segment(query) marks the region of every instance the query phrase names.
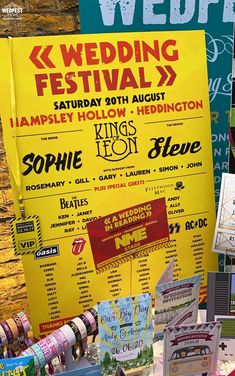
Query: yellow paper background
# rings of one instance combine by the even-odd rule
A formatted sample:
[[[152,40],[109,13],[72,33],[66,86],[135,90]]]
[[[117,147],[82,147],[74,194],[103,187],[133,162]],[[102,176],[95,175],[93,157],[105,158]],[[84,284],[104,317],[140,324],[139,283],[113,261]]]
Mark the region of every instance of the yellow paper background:
[[[217,256],[211,253],[211,247],[215,222],[215,215],[211,142],[204,32],[200,31],[184,31],[174,33],[160,32],[96,35],[84,35],[24,38],[0,41],[0,45],[4,58],[0,63],[2,100],[1,104],[5,146],[12,176],[17,176],[12,181],[17,215],[19,215],[17,177],[21,176],[21,185],[26,215],[39,215],[44,247],[59,246],[59,255],[36,260],[33,255],[24,256],[23,261],[33,330],[36,337],[41,334],[40,324],[75,316],[85,309],[95,305],[97,301],[150,291],[154,293],[154,286],[172,256],[176,259],[175,278],[184,278],[203,272],[203,286],[206,287],[206,271],[217,269]],[[138,259],[96,276],[85,221],[155,199],[159,197],[166,197],[169,224],[171,229],[172,246],[153,253],[143,259]],[[156,38],[160,43],[168,39],[175,39],[180,60],[169,62],[161,58],[159,62],[152,58],[147,62],[136,63],[133,58],[129,63],[121,64],[117,59],[111,64],[78,67],[74,64],[65,68],[58,45],[106,41],[114,44],[121,39],[132,43],[134,38],[150,44]],[[108,91],[102,81],[102,92],[95,92],[92,84],[90,92],[84,93],[80,86],[75,94],[52,95],[46,88],[44,96],[37,96],[34,74],[66,73],[86,70],[117,69],[123,70],[123,66],[131,69],[136,78],[138,66],[144,67],[147,80],[152,82],[151,88]],[[136,129],[138,153],[132,154],[118,162],[111,162],[97,156],[94,123],[132,121]],[[18,174],[16,152],[17,148],[21,173],[26,168],[22,162],[22,157],[31,152],[41,155],[81,150],[82,168],[58,171],[53,168],[47,173],[23,175]],[[137,104],[131,103],[132,95],[165,92],[165,101],[139,103],[144,106],[166,103],[203,100],[203,109],[142,115],[137,115]],[[202,149],[198,153],[148,159],[148,152],[153,146],[152,138],[172,136],[172,144],[200,141]],[[62,124],[28,126],[11,128],[9,118],[14,117],[10,89],[15,89],[16,117],[69,113],[74,113],[73,121]],[[77,122],[76,112],[98,111],[110,109],[126,108],[126,117]],[[49,57],[56,67],[37,69],[29,58],[34,46],[47,46],[54,45]],[[53,105],[55,101],[78,100],[100,98],[103,106],[55,111]],[[171,65],[178,75],[172,86],[157,87],[159,76],[155,65]],[[73,239],[81,236],[87,241],[81,256],[74,256],[71,251]],[[128,96],[129,103],[109,106],[105,105],[104,97]],[[64,181],[64,186],[45,189],[26,190],[26,186]],[[206,220],[206,226],[186,230],[186,221]],[[81,207],[61,209],[60,199],[77,201]],[[75,220],[75,224],[51,228],[51,224]],[[144,171],[150,169],[151,173],[129,176],[130,172]],[[108,185],[123,183],[126,187],[108,189]],[[184,189],[176,189],[176,182],[183,182]],[[13,78],[8,68],[12,58]],[[160,172],[159,168],[169,166],[169,171]],[[186,168],[188,163],[196,163],[195,167]],[[181,213],[173,213],[174,209],[184,209]],[[79,185],[75,183],[76,178],[83,180]],[[90,212],[77,217],[78,212]],[[139,184],[127,186],[133,181]],[[176,202],[178,207],[169,207]],[[174,196],[179,199],[169,201]]]

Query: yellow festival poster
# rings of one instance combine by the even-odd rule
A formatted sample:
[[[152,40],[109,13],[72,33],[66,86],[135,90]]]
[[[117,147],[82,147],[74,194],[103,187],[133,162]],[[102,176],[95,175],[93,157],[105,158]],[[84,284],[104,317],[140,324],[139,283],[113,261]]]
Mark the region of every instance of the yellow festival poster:
[[[171,259],[175,260],[174,278],[179,279],[202,274],[201,300],[206,299],[207,271],[217,270],[217,257],[211,251],[215,222],[215,213],[209,104],[204,31],[180,31],[176,32],[156,32],[58,36],[8,39],[0,42],[1,52],[5,58],[0,62],[1,74],[1,111],[5,145],[10,171],[15,203],[16,216],[14,244],[17,253],[22,255],[29,304],[34,335],[38,337],[54,330],[73,317],[103,300],[150,292],[154,295],[155,285]],[[35,227],[40,221],[40,234],[36,234]]]

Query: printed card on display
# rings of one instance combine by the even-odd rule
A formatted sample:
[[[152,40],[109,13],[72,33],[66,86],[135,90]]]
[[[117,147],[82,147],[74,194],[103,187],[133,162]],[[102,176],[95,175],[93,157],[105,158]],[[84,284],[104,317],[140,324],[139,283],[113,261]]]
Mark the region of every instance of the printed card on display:
[[[34,357],[32,356],[21,356],[23,357],[8,358],[4,359],[0,359],[0,375],[9,375],[7,376],[13,375],[32,376],[36,376],[36,370],[34,362]]]
[[[210,323],[194,324],[176,326],[172,326],[165,329],[164,336],[164,376],[195,376],[202,375],[211,376],[215,374],[217,364],[221,327],[221,323],[217,322],[208,322]]]
[[[173,258],[167,265],[166,269],[165,270],[160,278],[157,283],[157,285],[158,285],[171,282],[173,280],[174,274],[174,267],[175,261]]]
[[[162,285],[157,284],[155,290],[155,304],[154,327],[154,339],[157,340],[162,338],[164,329],[171,321],[180,315],[184,313],[185,309],[191,305],[196,299],[198,303],[201,280],[201,276],[194,276],[183,280],[173,281]],[[193,307],[191,319],[193,320],[195,316],[195,304]],[[188,316],[187,319],[190,319]]]
[[[222,361],[234,361],[235,359],[235,315],[231,316],[215,315],[215,320],[221,323],[222,327],[221,330],[221,337],[219,346],[219,350],[218,359]]]
[[[215,230],[213,242],[213,252],[224,253],[230,255],[235,255],[235,174],[223,173],[222,178],[220,194],[216,225]]]
[[[101,361],[102,375],[111,375],[115,374],[118,364],[125,372],[128,370],[142,369],[142,373],[146,369],[151,369],[153,362],[152,333],[152,321],[151,294],[142,294],[136,296],[123,298],[112,301],[105,301],[98,303],[99,332],[100,342],[100,357]]]
[[[173,326],[184,325],[193,323],[197,323],[198,312],[199,304],[199,299],[196,299],[195,301],[186,308],[178,315],[166,325],[169,326]]]
[[[164,243],[169,240],[169,234],[165,198],[161,198],[155,200],[134,206],[121,211],[110,214],[87,224],[87,228],[95,264],[96,270],[101,272],[121,264],[139,257],[146,257],[150,253],[160,249],[164,247]]]

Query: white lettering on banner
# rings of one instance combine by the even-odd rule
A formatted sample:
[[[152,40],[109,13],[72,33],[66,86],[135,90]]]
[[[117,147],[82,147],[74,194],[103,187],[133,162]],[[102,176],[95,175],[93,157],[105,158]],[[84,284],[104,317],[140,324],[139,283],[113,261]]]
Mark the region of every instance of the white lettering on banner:
[[[133,23],[135,8],[135,4],[136,0],[105,0],[101,0],[99,1],[100,5],[101,13],[103,21],[103,24],[107,26],[111,26],[114,24],[116,5],[119,4],[120,6],[121,13],[123,25],[130,25]]]
[[[198,14],[198,23],[203,24],[207,23],[209,18],[209,11],[213,6],[219,3],[219,0],[199,0],[198,10],[197,7],[196,0],[187,0],[183,1],[184,7],[182,10],[182,0],[170,0],[170,18],[169,22],[172,24],[186,24],[192,20],[195,14]],[[136,4],[136,0],[99,0],[99,3],[104,26],[110,26],[114,25],[117,6],[119,6],[122,19],[123,25],[132,25],[134,18]],[[157,5],[169,2],[164,0],[143,0],[143,23],[146,25],[166,24],[168,22],[166,14],[157,12]],[[223,14],[222,22],[235,22],[235,15],[234,8],[235,0],[224,0]]]
[[[219,162],[218,162],[214,164],[214,172],[217,170],[224,172],[227,172],[228,170],[228,161],[225,161],[220,164]]]
[[[4,16],[3,19],[14,19],[19,15],[23,13],[23,8],[19,7],[18,5],[13,2],[10,3],[6,5],[1,8],[1,12]]]
[[[228,54],[232,55],[233,53],[233,36],[231,35],[224,35],[219,38],[214,38],[208,33],[206,33],[207,46],[206,50],[207,54],[207,60],[211,63],[213,63],[217,61],[218,57],[227,52]]]
[[[229,135],[226,133],[220,133],[216,134],[212,134],[212,143],[217,142],[225,142],[229,140]]]
[[[217,96],[218,95],[229,96],[231,95],[232,83],[232,75],[231,73],[227,76],[227,80],[225,84],[223,81],[223,77],[210,78],[209,81],[209,85],[210,99],[210,103],[212,103]]]
[[[194,14],[195,4],[195,0],[186,0],[185,3],[185,8],[183,13],[181,13],[181,0],[177,0],[175,1],[170,3],[171,8],[170,11],[170,23],[173,24],[181,24],[188,23],[192,18]]]
[[[163,3],[163,1],[162,0],[159,0],[155,1],[144,1],[143,12],[143,22],[145,25],[152,24],[166,24],[167,20],[166,15],[164,14],[156,14],[154,11],[154,5]]]
[[[228,156],[229,154],[230,149],[228,146],[225,150],[225,154],[224,151],[222,148],[214,148],[213,151],[213,155],[214,157],[219,156],[224,156],[224,155]]]

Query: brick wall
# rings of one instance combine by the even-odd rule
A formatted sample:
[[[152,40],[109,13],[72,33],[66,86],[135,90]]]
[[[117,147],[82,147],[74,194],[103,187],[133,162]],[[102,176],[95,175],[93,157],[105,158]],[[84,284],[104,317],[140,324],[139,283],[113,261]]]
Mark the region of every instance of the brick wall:
[[[23,36],[42,35],[65,34],[77,33],[79,29],[78,4],[77,0],[4,0],[0,0],[0,9],[5,6],[13,2],[18,7],[22,8],[22,13],[9,19],[1,12],[0,23],[0,36]]]
[[[0,0],[0,37],[7,37],[47,35],[66,34],[74,34],[79,32],[79,21],[77,0]],[[14,255],[9,223],[10,219],[14,217],[14,210],[8,169],[3,141],[1,123],[0,126],[0,287],[1,291],[0,296],[0,321],[9,317],[10,314],[24,310],[29,317],[25,283],[21,259]],[[2,7],[9,5],[11,3],[22,8],[22,13],[16,16],[12,19],[8,19],[6,15],[2,13]]]

